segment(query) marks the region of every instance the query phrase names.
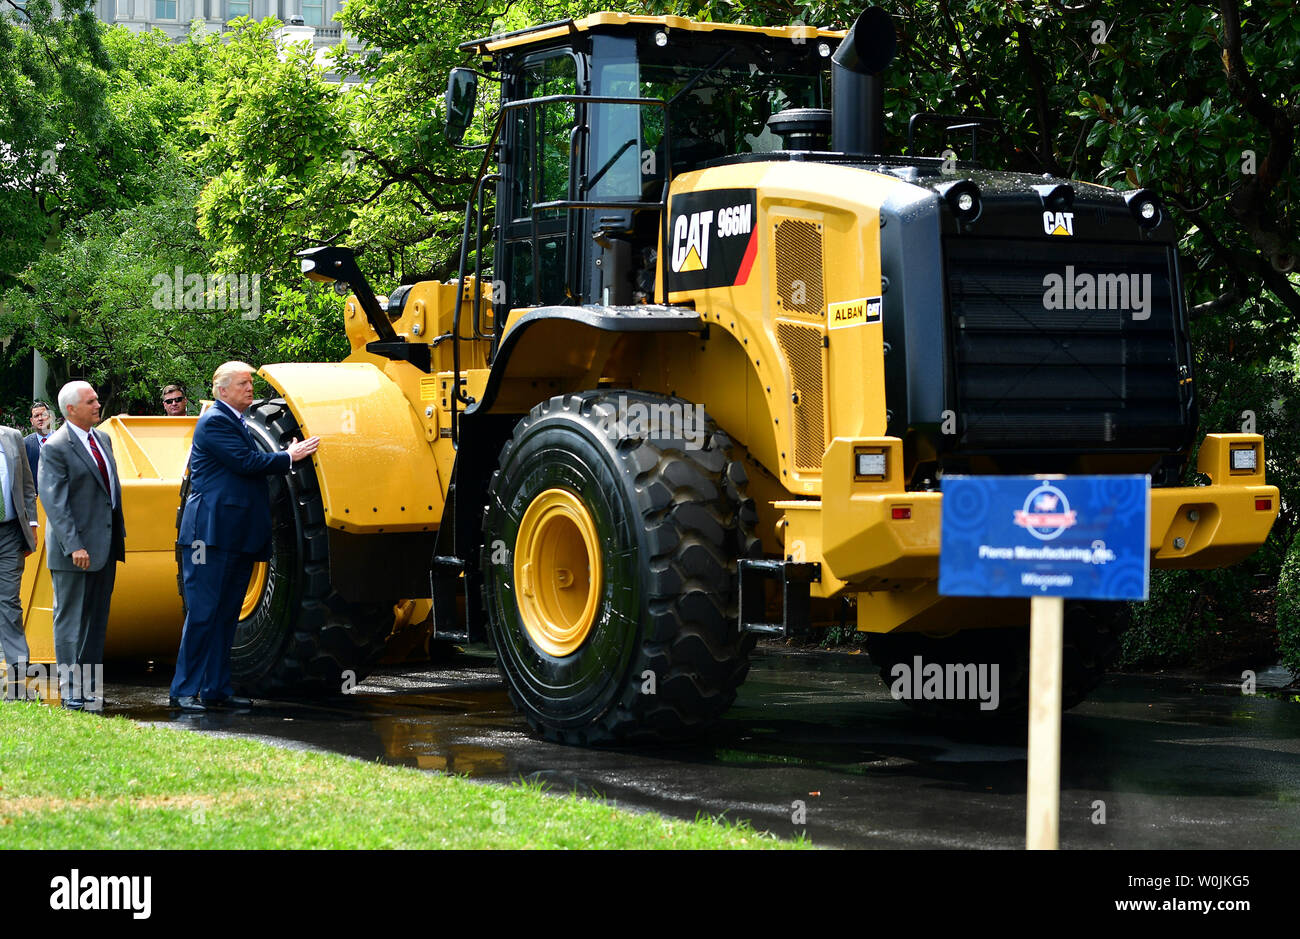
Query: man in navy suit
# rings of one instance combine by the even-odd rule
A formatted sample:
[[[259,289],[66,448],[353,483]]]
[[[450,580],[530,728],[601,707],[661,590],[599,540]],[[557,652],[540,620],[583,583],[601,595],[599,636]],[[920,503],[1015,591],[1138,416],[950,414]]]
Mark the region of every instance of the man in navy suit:
[[[37,478],[40,450],[54,430],[53,419],[49,406],[43,401],[38,400],[32,403],[31,412],[31,425],[34,431],[23,439],[33,479]]]
[[[190,457],[190,492],[184,507],[178,537],[182,558],[182,578],[187,611],[170,697],[172,706],[188,711],[251,706],[250,700],[233,696],[230,659],[239,612],[255,562],[270,559],[271,525],[268,487],[264,477],[288,473],[293,463],[309,457],[317,449],[319,437],[293,442],[286,450],[270,453],[259,448],[244,423],[244,413],[253,401],[253,366],[238,361],[222,364],[213,375],[214,404],[197,420]]]

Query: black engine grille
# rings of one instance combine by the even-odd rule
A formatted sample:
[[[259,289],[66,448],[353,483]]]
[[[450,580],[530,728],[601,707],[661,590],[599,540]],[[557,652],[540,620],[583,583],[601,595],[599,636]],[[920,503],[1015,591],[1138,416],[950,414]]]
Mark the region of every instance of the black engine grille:
[[[1180,379],[1171,255],[1165,246],[1086,244],[1062,237],[1059,242],[949,239],[946,246],[947,280],[960,448],[975,451],[1015,449],[1176,451],[1184,444],[1186,415]],[[1049,309],[1047,304],[1068,305],[1091,285],[1093,309]],[[1048,279],[1050,274],[1060,277],[1060,290]]]

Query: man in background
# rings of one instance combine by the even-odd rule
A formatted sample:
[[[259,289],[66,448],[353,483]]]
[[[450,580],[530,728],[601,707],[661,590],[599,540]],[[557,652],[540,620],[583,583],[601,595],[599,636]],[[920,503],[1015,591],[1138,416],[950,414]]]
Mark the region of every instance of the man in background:
[[[100,404],[94,388],[84,381],[71,381],[60,390],[57,401],[67,421],[42,447],[37,489],[46,514],[46,557],[54,588],[53,633],[63,707],[78,710],[101,710],[103,703],[101,687],[104,645],[117,563],[125,560],[125,534],[120,481],[109,437],[93,429],[100,419]]]
[[[31,425],[34,430],[23,439],[33,479],[37,477],[40,452],[41,448],[54,430],[53,416],[48,405],[43,401],[38,400],[33,402],[31,409]]]
[[[29,652],[25,637],[20,594],[20,587],[26,559],[35,549],[36,504],[35,485],[18,430],[0,426],[0,649],[8,666],[6,699],[26,698],[25,678]]]
[[[182,386],[175,384],[169,384],[162,391],[162,401],[166,416],[186,416],[188,405],[187,396]]]
[[[240,609],[255,562],[271,559],[271,515],[267,476],[289,473],[293,464],[314,454],[320,439],[294,440],[285,451],[268,452],[259,447],[245,424],[245,413],[254,400],[253,366],[235,360],[219,366],[213,377],[214,404],[200,416],[195,428],[190,458],[190,492],[184,505],[177,539],[181,551],[183,591],[187,610],[170,696],[171,705],[185,711],[251,707],[250,699],[234,696],[231,675],[231,654]]]

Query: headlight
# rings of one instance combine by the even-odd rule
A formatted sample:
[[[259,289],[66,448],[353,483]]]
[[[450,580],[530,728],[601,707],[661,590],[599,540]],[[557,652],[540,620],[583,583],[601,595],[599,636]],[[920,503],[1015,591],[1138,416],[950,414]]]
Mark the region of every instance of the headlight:
[[[856,455],[856,475],[860,477],[886,477],[887,465],[886,453],[882,452],[866,452],[858,451]]]
[[[1148,229],[1153,228],[1160,224],[1163,214],[1159,198],[1149,189],[1137,189],[1123,194],[1126,202],[1134,217],[1142,227]]]
[[[956,218],[960,221],[969,223],[975,221],[981,213],[981,203],[979,187],[970,179],[963,179],[938,187],[939,193],[948,203]]]
[[[1231,470],[1236,471],[1242,471],[1253,472],[1257,470],[1257,456],[1255,448],[1251,447],[1231,448],[1230,452],[1231,458]]]

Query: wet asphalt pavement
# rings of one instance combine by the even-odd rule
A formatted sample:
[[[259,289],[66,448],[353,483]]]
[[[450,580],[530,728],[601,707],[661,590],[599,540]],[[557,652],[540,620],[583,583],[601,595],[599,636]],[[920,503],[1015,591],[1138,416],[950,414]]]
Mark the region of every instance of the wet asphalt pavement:
[[[1026,758],[1024,729],[957,728],[920,719],[891,699],[867,656],[760,648],[738,699],[714,734],[692,746],[587,751],[535,739],[511,706],[489,652],[473,650],[448,664],[384,667],[347,696],[325,701],[260,701],[252,711],[187,715],[167,707],[168,666],[157,674],[128,675],[109,665],[106,711],[144,722],[169,721],[193,730],[244,736],[495,782],[543,779],[553,790],[605,797],[623,806],[692,819],[701,813],[747,819],[757,828],[788,838],[802,831],[815,845],[862,848],[1023,848]],[[1109,677],[1088,701],[1064,715],[1062,736],[1060,841],[1063,848],[1300,848],[1300,703],[1262,694],[1243,697],[1239,685],[1170,677],[1119,675]],[[1286,682],[1276,669],[1260,675],[1260,691]]]

